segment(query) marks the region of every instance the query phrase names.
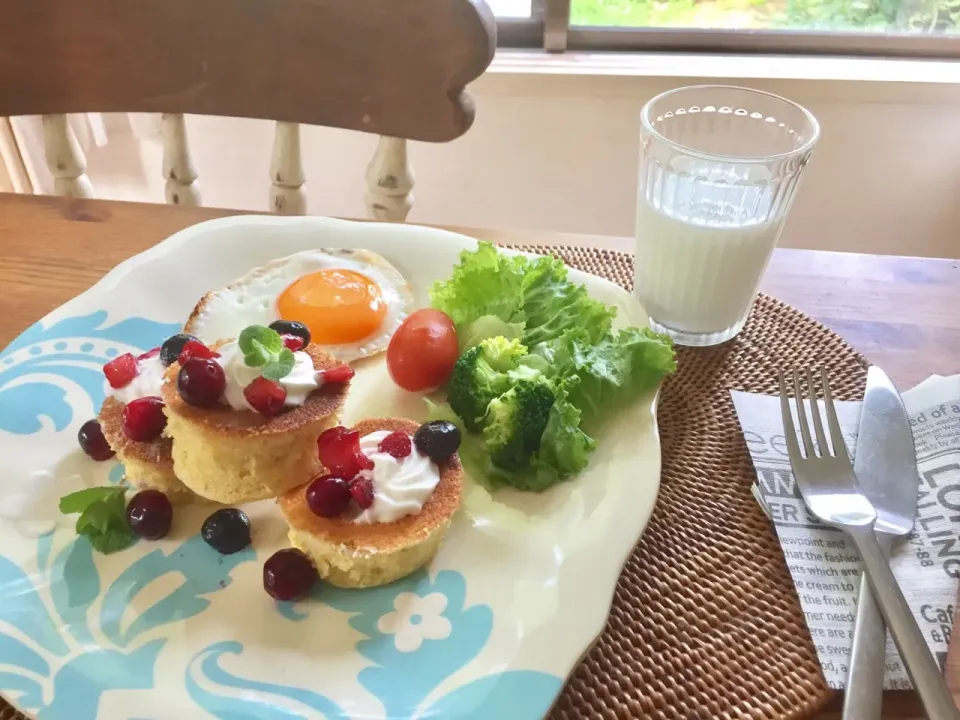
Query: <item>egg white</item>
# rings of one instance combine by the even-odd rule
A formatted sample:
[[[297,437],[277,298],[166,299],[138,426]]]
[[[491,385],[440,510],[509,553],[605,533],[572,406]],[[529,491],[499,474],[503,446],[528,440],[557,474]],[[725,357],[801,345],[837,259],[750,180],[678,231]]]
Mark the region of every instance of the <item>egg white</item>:
[[[414,301],[411,287],[397,269],[381,256],[368,250],[339,249],[319,249],[300,252],[271,262],[255,269],[221,289],[208,292],[198,303],[184,327],[184,331],[209,344],[219,340],[234,339],[249,325],[267,325],[279,319],[277,300],[284,290],[300,277],[320,270],[345,269],[363,274],[379,287],[386,312],[381,324],[374,332],[356,342],[330,345],[314,344],[343,362],[349,362],[385,351],[392,335],[412,310]]]

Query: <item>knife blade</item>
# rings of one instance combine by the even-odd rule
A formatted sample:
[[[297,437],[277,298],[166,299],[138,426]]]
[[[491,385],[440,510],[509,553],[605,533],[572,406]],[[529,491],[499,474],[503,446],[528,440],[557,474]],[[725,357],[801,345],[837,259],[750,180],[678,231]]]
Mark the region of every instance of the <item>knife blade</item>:
[[[866,390],[862,407],[854,461],[854,470],[862,490],[876,510],[877,518],[874,528],[884,553],[888,555],[892,539],[911,533],[916,518],[919,489],[919,479],[914,441],[905,407],[894,385],[880,368],[872,365],[868,371]],[[861,584],[843,707],[843,720],[880,720],[882,712],[882,691],[885,663],[886,628],[867,581],[865,573],[861,573]]]

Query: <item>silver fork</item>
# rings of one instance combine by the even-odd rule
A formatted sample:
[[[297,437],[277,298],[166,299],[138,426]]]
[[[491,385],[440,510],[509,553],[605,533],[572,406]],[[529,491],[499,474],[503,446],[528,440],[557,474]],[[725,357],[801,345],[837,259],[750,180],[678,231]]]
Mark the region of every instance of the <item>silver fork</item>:
[[[808,509],[824,523],[842,530],[850,536],[858,550],[876,599],[930,720],[960,720],[960,715],[937,665],[880,548],[873,530],[876,512],[859,488],[844,442],[831,395],[826,370],[821,371],[822,386],[832,448],[828,444],[822,421],[812,373],[808,368],[806,374],[810,408],[819,456],[816,452],[805,408],[804,395],[799,374],[793,371],[793,385],[802,449],[791,412],[786,381],[783,372],[779,373],[782,415],[789,457],[794,475]]]

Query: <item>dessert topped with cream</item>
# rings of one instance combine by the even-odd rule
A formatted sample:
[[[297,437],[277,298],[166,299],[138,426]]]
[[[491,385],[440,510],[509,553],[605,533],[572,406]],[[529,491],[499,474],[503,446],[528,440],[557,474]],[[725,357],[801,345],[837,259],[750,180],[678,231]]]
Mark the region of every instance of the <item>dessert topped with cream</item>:
[[[244,329],[236,340],[227,340],[210,347],[195,339],[186,342],[180,354],[176,380],[178,396],[188,405],[201,408],[229,407],[234,410],[254,411],[269,418],[304,404],[312,393],[328,383],[345,383],[353,377],[353,370],[347,365],[318,369],[315,358],[303,350],[310,342],[309,331],[299,323],[285,322],[281,328],[295,331],[281,334],[277,328],[252,325]]]
[[[444,420],[421,424],[405,418],[368,418],[349,428],[340,426],[328,429],[317,440],[318,456],[324,470],[310,482],[280,497],[278,503],[290,528],[290,543],[308,555],[325,582],[342,587],[367,587],[385,584],[412,572],[432,559],[461,502],[462,469],[456,452],[460,443],[460,429]]]
[[[439,482],[439,470],[436,463],[414,446],[409,435],[400,431],[390,432],[381,430],[361,437],[359,441],[360,451],[375,465],[372,469],[360,471],[357,479],[372,486],[373,502],[353,520],[359,523],[376,523],[393,522],[407,515],[418,513]]]

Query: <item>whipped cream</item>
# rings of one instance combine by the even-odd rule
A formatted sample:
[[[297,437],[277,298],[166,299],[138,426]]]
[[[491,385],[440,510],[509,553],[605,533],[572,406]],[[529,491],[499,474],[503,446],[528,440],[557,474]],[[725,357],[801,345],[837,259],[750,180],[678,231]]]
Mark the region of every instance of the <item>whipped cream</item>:
[[[386,431],[378,431],[359,438],[360,449],[374,464],[373,471],[363,471],[373,482],[375,492],[373,504],[359,515],[354,522],[361,523],[386,523],[393,522],[407,515],[419,513],[440,480],[438,467],[428,456],[421,454],[414,444],[410,456],[400,459],[378,450],[379,443],[390,433]]]
[[[226,380],[226,385],[223,398],[229,406],[236,410],[255,410],[244,397],[244,389],[254,380],[261,375],[261,368],[245,365],[244,356],[235,340],[222,345],[217,351],[221,355],[214,360],[223,368]],[[286,389],[285,405],[289,407],[302,405],[310,394],[322,385],[322,379],[316,373],[311,357],[306,352],[298,351],[293,353],[295,362],[293,370],[277,382]]]
[[[152,357],[137,361],[137,375],[125,386],[121,388],[113,388],[105,381],[107,395],[125,404],[142,397],[161,395],[161,386],[164,381],[163,375],[166,368],[162,363],[158,353]]]

